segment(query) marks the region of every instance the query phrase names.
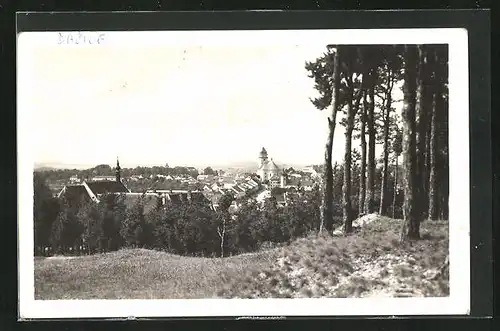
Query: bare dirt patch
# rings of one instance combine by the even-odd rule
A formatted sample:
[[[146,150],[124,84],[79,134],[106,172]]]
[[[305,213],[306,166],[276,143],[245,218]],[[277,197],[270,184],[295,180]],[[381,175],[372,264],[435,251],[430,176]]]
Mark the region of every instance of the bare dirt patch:
[[[448,277],[438,275],[448,253],[448,222],[427,222],[422,225],[423,240],[401,245],[398,240],[401,221],[377,216],[372,213],[354,223],[361,227],[358,233],[345,237],[334,237],[326,235],[313,236],[297,240],[289,246],[283,248],[280,255],[272,267],[266,270],[252,271],[243,279],[235,279],[218,292],[219,296],[245,298],[276,297],[298,298],[303,297],[408,297],[449,296]]]

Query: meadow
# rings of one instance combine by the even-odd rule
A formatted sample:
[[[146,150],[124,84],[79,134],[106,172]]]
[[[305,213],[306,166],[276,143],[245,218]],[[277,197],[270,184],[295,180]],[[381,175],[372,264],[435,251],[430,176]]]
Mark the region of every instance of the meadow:
[[[448,254],[448,221],[424,221],[421,228],[421,239],[401,244],[398,239],[402,221],[378,216],[370,222],[359,227],[350,236],[314,235],[296,240],[286,246],[223,258],[205,258],[180,256],[158,251],[142,249],[124,249],[112,252],[87,256],[35,258],[35,300],[77,299],[179,299],[208,298],[254,298],[277,297],[288,298],[311,297],[358,297],[381,296],[399,297],[410,296],[449,296],[449,282],[447,273],[440,271]]]

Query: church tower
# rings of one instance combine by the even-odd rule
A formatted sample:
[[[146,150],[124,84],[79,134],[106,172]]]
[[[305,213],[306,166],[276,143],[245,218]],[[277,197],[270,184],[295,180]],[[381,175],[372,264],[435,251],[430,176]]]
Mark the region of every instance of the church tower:
[[[263,147],[260,153],[259,158],[260,160],[259,165],[259,169],[263,167],[262,166],[266,164],[268,160],[268,155],[266,149]]]
[[[121,168],[120,166],[118,156],[117,159],[116,169],[115,173],[116,179],[117,182],[121,182]]]

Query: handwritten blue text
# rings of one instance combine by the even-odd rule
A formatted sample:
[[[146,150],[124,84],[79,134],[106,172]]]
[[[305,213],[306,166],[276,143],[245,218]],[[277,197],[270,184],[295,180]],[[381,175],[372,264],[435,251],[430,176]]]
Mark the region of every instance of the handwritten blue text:
[[[58,44],[69,45],[95,45],[102,44],[105,39],[105,33],[92,33],[74,32],[66,33],[58,32]]]

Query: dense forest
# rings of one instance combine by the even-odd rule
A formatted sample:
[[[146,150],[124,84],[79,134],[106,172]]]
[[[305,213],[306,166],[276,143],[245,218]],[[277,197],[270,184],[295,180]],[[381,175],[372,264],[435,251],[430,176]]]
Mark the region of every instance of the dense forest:
[[[353,220],[359,216],[371,213],[402,219],[401,241],[419,239],[420,225],[424,220],[448,219],[448,45],[338,45],[329,45],[323,55],[304,65],[319,95],[310,100],[318,110],[328,111],[328,134],[325,140],[324,166],[321,170],[321,184],[309,192],[300,190],[288,193],[286,206],[280,208],[273,198],[262,205],[253,199],[242,201],[239,209],[234,214],[228,211],[234,197],[226,194],[222,197],[217,210],[194,202],[178,205],[159,205],[145,213],[145,202],[141,198],[132,206],[127,206],[120,195],[106,195],[100,203],[75,203],[68,200],[54,198],[46,183],[48,179],[70,177],[76,173],[72,170],[59,170],[35,172],[34,183],[35,254],[46,254],[46,249],[53,253],[83,250],[87,253],[102,252],[127,247],[153,248],[184,255],[223,256],[253,251],[266,246],[284,243],[312,232],[331,232],[338,226],[343,226],[346,236],[353,231]],[[122,169],[122,177],[133,175],[198,175],[198,171],[190,167],[165,167]],[[332,152],[337,143],[333,138],[337,125],[341,125],[345,133],[343,163],[333,163]],[[114,175],[111,167],[104,165],[77,173],[83,178],[99,175]],[[376,145],[382,146],[382,156],[376,157]]]
[[[403,226],[401,240],[419,238],[419,224],[426,219],[448,219],[448,45],[329,45],[325,53],[313,62],[306,62],[305,66],[320,96],[311,100],[317,109],[330,111],[327,124],[329,134],[326,140],[322,190],[321,227],[330,232],[333,228],[334,212],[332,207],[339,197],[335,193],[335,172],[338,168],[332,165],[333,136],[338,122],[345,128],[345,154],[341,170],[343,174],[341,189],[342,220],[346,235],[352,231],[352,220],[359,214],[378,212],[383,215],[390,215],[389,208],[392,194],[393,214],[401,185]],[[401,116],[395,111],[393,93],[399,86],[403,95]],[[375,146],[379,143],[383,145],[383,154],[379,167],[375,155]],[[352,149],[353,141],[359,138],[361,151],[360,155]],[[360,160],[359,172],[352,168],[358,155]],[[403,166],[399,172],[399,160],[401,154]]]

